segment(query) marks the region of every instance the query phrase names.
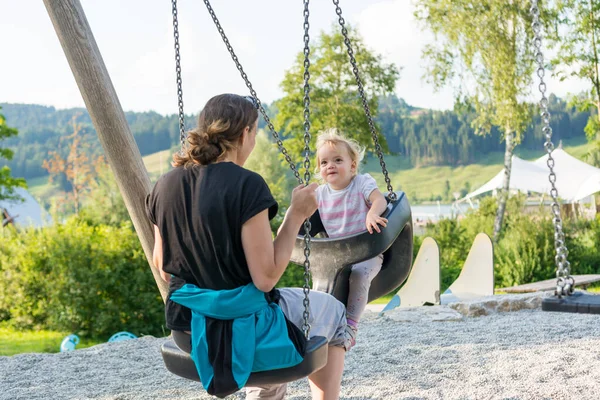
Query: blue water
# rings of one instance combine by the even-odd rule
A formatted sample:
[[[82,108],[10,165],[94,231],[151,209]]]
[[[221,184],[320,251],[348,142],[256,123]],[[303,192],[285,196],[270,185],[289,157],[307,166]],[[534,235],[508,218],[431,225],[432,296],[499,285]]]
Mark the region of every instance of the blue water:
[[[445,204],[413,205],[411,205],[412,216],[414,222],[423,221],[438,221],[439,219],[455,217],[459,215],[464,215],[471,207],[466,202],[459,205]]]

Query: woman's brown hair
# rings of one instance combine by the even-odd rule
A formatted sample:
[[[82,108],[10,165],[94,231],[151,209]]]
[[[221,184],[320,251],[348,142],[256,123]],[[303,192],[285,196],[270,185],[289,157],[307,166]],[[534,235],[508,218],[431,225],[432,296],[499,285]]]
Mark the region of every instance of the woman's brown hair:
[[[187,145],[183,147],[182,152],[174,153],[172,166],[176,167],[183,166],[188,167],[196,164],[207,165],[215,162],[228,151],[234,149],[246,126],[252,128],[258,117],[258,112],[253,99],[233,94],[221,94],[210,99],[199,114],[197,127],[187,132]]]

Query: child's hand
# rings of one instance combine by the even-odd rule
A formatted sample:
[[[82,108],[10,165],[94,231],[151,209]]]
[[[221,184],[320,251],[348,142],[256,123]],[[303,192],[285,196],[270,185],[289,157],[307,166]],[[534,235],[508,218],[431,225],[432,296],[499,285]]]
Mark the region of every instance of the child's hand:
[[[387,225],[388,220],[374,213],[369,212],[367,215],[366,220],[366,227],[368,231],[372,234],[374,230],[379,233],[381,232],[379,225],[386,227]]]

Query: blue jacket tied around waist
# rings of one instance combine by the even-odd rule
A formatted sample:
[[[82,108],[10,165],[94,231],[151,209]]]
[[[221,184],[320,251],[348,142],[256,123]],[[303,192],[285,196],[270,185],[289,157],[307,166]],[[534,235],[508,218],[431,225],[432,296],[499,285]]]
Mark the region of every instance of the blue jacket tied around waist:
[[[256,372],[291,367],[300,363],[304,358],[288,335],[289,324],[278,304],[266,300],[265,293],[259,291],[252,283],[232,290],[216,290],[202,289],[189,283],[172,293],[171,300],[192,310],[191,335],[191,354],[204,387],[209,393],[220,397],[234,392],[245,386],[251,372]]]

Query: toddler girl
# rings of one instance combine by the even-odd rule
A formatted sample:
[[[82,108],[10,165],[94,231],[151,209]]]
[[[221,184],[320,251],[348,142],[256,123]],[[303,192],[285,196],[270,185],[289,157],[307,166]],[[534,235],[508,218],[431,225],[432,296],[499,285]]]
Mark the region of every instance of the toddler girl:
[[[358,174],[358,167],[364,155],[364,149],[355,141],[344,137],[335,130],[329,130],[320,134],[317,140],[317,168],[324,183],[317,188],[318,209],[325,230],[330,238],[345,236],[367,230],[371,233],[380,231],[379,225],[386,227],[387,219],[380,217],[387,206],[386,199],[379,190],[375,181],[369,174]],[[383,256],[379,254],[377,257],[352,265],[349,283],[349,293],[347,304],[346,351],[354,346],[359,321],[367,303],[370,284],[381,268]]]

